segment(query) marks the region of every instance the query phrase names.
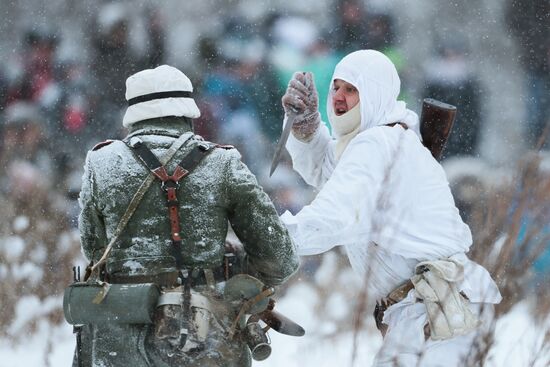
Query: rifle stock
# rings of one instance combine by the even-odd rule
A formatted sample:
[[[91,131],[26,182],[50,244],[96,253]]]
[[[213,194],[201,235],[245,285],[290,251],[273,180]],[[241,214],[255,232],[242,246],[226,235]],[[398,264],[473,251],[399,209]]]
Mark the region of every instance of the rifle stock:
[[[424,145],[429,149],[435,159],[439,161],[443,150],[454,123],[457,110],[455,106],[430,98],[423,99],[422,111],[420,121],[420,130]]]

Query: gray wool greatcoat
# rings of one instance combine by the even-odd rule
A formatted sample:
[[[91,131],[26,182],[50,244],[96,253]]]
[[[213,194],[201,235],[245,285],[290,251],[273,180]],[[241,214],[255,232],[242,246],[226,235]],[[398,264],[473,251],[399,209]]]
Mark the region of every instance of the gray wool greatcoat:
[[[294,246],[272,203],[253,175],[241,161],[238,150],[215,148],[180,184],[178,192],[180,222],[182,238],[182,255],[184,266],[191,268],[215,268],[222,264],[225,251],[225,241],[229,223],[244,246],[246,271],[270,286],[279,285],[295,272],[299,263]],[[80,199],[81,211],[79,222],[83,252],[88,259],[97,261],[103,253],[131,199],[149,172],[122,141],[115,141],[109,144],[91,151],[87,155]],[[155,179],[114,246],[107,263],[107,270],[110,275],[126,275],[155,274],[175,269],[175,261],[170,252],[171,241],[165,194],[160,188],[160,182]],[[151,325],[109,325],[85,328],[83,334],[83,365],[112,366],[167,366],[158,356],[162,351],[155,351],[149,342]],[[184,133],[191,134],[191,121],[185,118],[163,118],[138,122],[132,127],[129,136],[138,136],[156,156],[160,157],[178,136]],[[192,361],[185,365],[245,366],[251,364],[248,349],[242,341],[216,340],[232,351],[225,356],[221,348],[215,348],[202,360]],[[200,140],[193,137],[185,143],[166,166],[169,174],[173,172],[176,165]]]

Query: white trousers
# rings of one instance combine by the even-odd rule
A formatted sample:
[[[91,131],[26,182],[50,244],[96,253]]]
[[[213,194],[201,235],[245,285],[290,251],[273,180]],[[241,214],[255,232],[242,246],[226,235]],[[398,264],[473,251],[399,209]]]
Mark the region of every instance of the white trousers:
[[[416,303],[400,310],[399,318],[389,327],[384,338],[383,344],[376,357],[373,366],[378,367],[460,367],[467,365],[466,361],[475,354],[482,336],[490,330],[495,307],[491,304],[470,304],[471,310],[482,321],[482,325],[477,330],[465,335],[455,337],[441,341],[425,340],[424,331],[424,326],[427,322],[425,307],[423,303]]]

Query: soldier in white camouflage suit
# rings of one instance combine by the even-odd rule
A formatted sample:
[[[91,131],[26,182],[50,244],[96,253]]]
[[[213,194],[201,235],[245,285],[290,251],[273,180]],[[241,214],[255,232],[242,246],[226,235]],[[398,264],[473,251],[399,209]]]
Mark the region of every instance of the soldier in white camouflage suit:
[[[491,326],[491,310],[501,299],[498,289],[487,270],[467,257],[466,253],[472,243],[470,229],[462,220],[454,203],[444,171],[428,149],[422,145],[418,116],[397,99],[400,92],[400,80],[394,65],[384,54],[373,50],[360,50],[345,56],[335,67],[327,103],[327,110],[333,133],[320,123],[317,94],[311,74],[295,73],[283,98],[286,114],[296,116],[292,135],[286,144],[293,161],[293,166],[309,184],[320,189],[315,199],[294,216],[287,212],[282,217],[295,241],[300,255],[318,254],[343,244],[353,269],[364,279],[371,306],[377,301],[376,322],[385,339],[375,361],[376,367],[411,366],[463,366],[474,345],[477,333]]]

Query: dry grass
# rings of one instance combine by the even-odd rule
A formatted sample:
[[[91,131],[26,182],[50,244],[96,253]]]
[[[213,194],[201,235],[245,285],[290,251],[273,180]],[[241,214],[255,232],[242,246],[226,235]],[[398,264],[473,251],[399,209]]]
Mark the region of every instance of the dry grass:
[[[550,242],[550,236],[547,229],[550,211],[550,178],[540,170],[541,157],[537,154],[529,154],[520,164],[516,176],[509,184],[492,192],[488,199],[486,208],[477,208],[486,212],[482,224],[475,223],[471,226],[480,230],[474,232],[474,244],[470,255],[472,259],[487,268],[496,281],[503,296],[503,302],[496,307],[497,317],[509,311],[516,303],[524,298],[531,289],[529,285],[531,275],[528,270],[532,268],[533,262],[538,259]],[[537,304],[548,304],[550,300],[545,292],[536,292]]]
[[[0,293],[2,297],[2,308],[0,312],[0,336],[8,336],[8,339],[15,343],[29,333],[35,332],[38,321],[47,320],[54,326],[64,321],[61,306],[61,298],[65,287],[72,281],[71,268],[81,256],[78,236],[69,226],[65,216],[53,204],[51,198],[39,195],[20,202],[12,198],[4,199],[0,198],[3,218],[0,240]]]

